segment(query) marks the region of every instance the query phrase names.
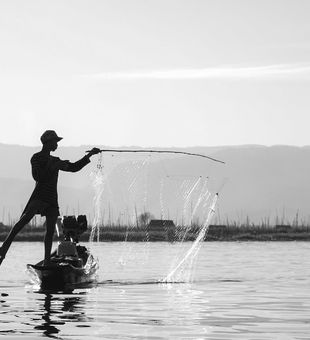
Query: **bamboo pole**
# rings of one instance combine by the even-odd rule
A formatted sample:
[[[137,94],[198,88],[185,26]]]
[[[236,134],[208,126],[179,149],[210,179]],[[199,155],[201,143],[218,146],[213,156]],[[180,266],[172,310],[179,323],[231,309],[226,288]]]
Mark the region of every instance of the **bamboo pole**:
[[[195,153],[183,152],[183,151],[163,150],[139,150],[133,149],[129,150],[111,149],[101,149],[100,152],[105,152],[128,153],[163,153],[176,154],[180,154],[192,156],[200,157],[204,158],[217,162],[224,164],[225,164],[225,162],[214,158],[209,156],[204,155]],[[88,152],[90,152],[90,150],[85,151]]]

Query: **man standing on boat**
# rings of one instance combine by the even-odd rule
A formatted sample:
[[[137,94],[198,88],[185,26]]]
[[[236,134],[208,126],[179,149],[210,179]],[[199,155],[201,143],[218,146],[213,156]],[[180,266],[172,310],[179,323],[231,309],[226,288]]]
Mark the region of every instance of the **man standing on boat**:
[[[43,145],[41,151],[33,155],[31,159],[32,175],[36,183],[35,188],[18,222],[13,227],[0,248],[0,264],[1,264],[14,238],[23,227],[30,222],[34,215],[39,214],[46,217],[46,232],[44,240],[44,247],[45,251],[44,260],[44,265],[49,264],[55,226],[59,214],[57,187],[58,175],[59,171],[76,172],[80,170],[90,162],[90,157],[95,154],[99,153],[101,149],[94,148],[86,155],[75,163],[55,157],[50,155],[51,152],[56,151],[59,142],[63,138],[58,136],[54,130],[46,130],[40,138]]]

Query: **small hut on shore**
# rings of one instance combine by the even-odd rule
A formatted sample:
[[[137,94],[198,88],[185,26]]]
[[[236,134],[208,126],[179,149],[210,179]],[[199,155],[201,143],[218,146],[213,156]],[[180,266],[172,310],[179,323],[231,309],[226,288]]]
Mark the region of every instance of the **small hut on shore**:
[[[149,241],[173,241],[174,239],[175,231],[176,227],[173,221],[172,220],[154,219],[149,222],[147,229]]]
[[[275,227],[275,231],[278,233],[286,233],[290,232],[292,228],[291,227],[290,225],[286,225],[282,224],[280,225],[276,225]]]
[[[219,238],[223,237],[225,233],[227,230],[227,226],[223,225],[210,225],[208,229],[207,236],[206,234],[207,238],[209,236]]]

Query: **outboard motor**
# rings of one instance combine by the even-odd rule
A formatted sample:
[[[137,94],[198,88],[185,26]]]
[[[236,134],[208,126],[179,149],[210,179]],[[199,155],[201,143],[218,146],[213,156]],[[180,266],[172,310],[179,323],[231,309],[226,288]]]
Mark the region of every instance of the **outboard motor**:
[[[68,241],[69,240],[73,242],[78,243],[79,241],[79,236],[87,230],[87,220],[86,215],[80,215],[76,218],[73,214],[73,216],[64,216],[63,219],[63,228],[64,240]]]
[[[80,235],[87,230],[87,220],[86,215],[80,215],[76,218],[73,214],[73,216],[63,216],[62,226],[63,230],[64,240],[59,243],[57,250],[57,256],[79,256],[77,247],[80,248],[85,248],[77,245]]]

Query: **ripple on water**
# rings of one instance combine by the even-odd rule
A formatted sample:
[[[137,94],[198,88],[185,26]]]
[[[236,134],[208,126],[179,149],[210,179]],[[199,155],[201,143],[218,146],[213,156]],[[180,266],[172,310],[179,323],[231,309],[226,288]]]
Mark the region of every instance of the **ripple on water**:
[[[165,277],[169,255],[169,244],[150,244],[150,253],[154,252],[155,256],[143,260],[147,267],[138,263],[128,266],[135,269],[132,273],[127,267],[116,272],[118,246],[111,244],[97,247],[101,271],[99,284],[90,288],[77,289],[70,294],[47,294],[39,293],[27,284],[24,271],[14,270],[14,258],[9,259],[0,267],[3,277],[0,288],[0,334],[12,339],[21,336],[25,339],[33,339],[45,336],[61,339],[226,339],[266,340],[283,339],[309,339],[310,329],[309,317],[310,303],[310,266],[306,263],[310,248],[308,244],[299,245],[295,243],[259,244],[253,243],[241,244],[214,243],[204,245],[201,250],[193,283],[157,283],[161,278]],[[42,254],[33,246],[32,251],[24,252],[35,258]],[[139,258],[139,251],[145,253],[141,244],[135,244],[137,255],[135,259]],[[25,263],[32,262],[32,259],[25,259]],[[32,245],[26,245],[27,250]]]

